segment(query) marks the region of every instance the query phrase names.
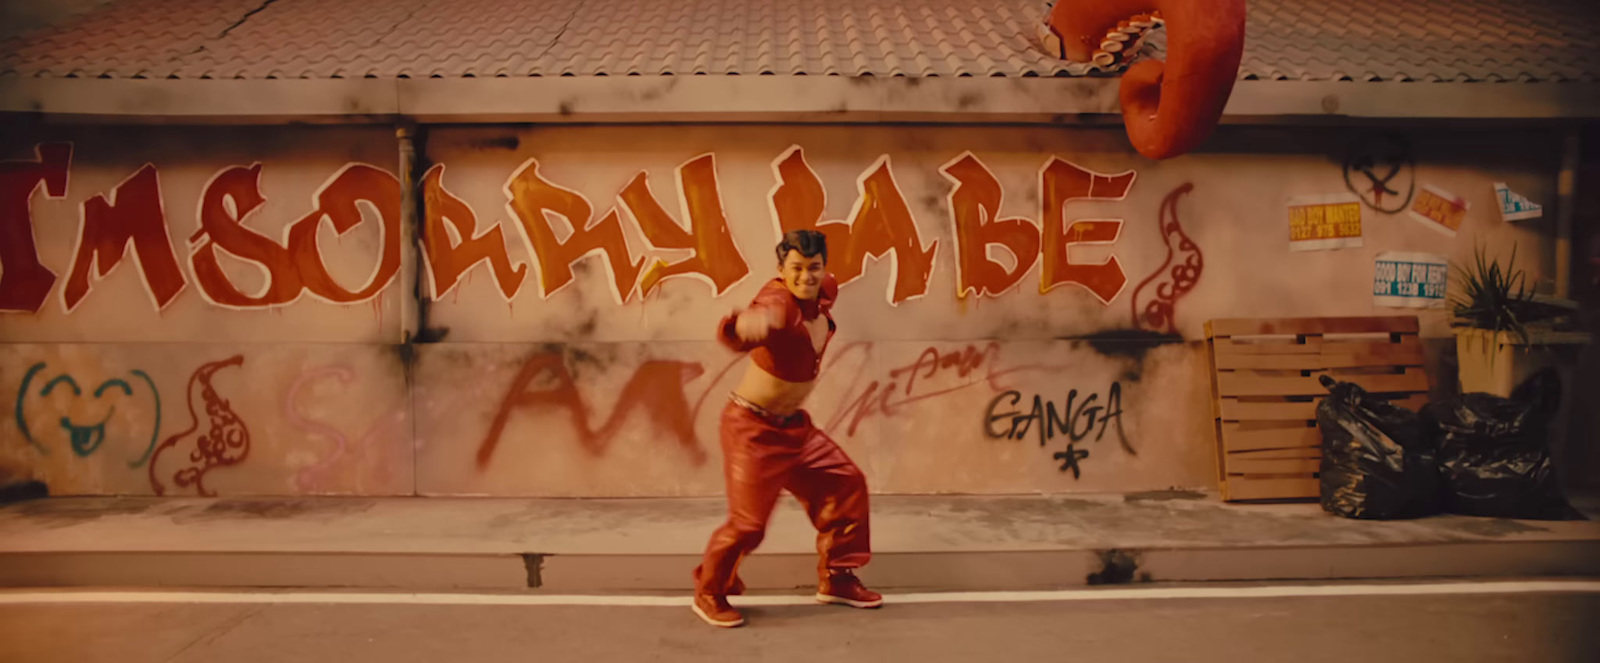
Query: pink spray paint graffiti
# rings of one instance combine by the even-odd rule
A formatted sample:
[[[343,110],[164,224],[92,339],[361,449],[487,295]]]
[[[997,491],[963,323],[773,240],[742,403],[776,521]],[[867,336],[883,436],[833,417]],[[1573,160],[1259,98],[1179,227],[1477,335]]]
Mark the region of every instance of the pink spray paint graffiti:
[[[365,483],[364,479],[370,479],[374,485],[383,486],[388,484],[392,474],[388,459],[380,453],[382,440],[392,439],[401,433],[400,429],[408,418],[406,408],[401,407],[382,417],[360,436],[352,448],[343,432],[325,423],[310,419],[300,412],[298,405],[301,392],[314,382],[330,378],[346,385],[354,381],[354,373],[348,366],[332,365],[310,369],[297,378],[290,386],[284,406],[284,416],[292,425],[312,435],[333,440],[334,447],[315,462],[297,472],[294,479],[296,487],[302,492],[314,492],[325,489],[326,480],[335,466],[352,464],[359,468],[374,466],[368,477],[365,472],[357,477],[357,483]]]

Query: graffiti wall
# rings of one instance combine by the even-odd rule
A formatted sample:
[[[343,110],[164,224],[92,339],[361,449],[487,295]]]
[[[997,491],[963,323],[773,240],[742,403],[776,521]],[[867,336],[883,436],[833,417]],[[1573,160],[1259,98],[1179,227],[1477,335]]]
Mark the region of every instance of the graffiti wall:
[[[776,274],[772,247],[781,231],[813,227],[829,235],[830,267],[842,283],[835,337],[809,409],[884,492],[1008,493],[1209,488],[1214,484],[1211,411],[1201,328],[1212,317],[1418,314],[1428,335],[1447,336],[1443,308],[1386,303],[1426,297],[1432,274],[1375,273],[1380,254],[1398,251],[1465,259],[1479,243],[1545,275],[1553,249],[1537,222],[1506,223],[1498,215],[1496,183],[1530,200],[1551,200],[1554,165],[1534,136],[1410,136],[1225,128],[1210,150],[1157,164],[1131,153],[1118,130],[987,127],[684,126],[680,127],[440,127],[425,132],[418,217],[408,223],[392,130],[327,127],[51,130],[7,139],[0,170],[0,398],[13,412],[0,427],[0,462],[45,480],[56,494],[711,495],[722,488],[716,422],[743,363],[711,339],[713,325]],[[1397,281],[1387,299],[1375,297],[1375,279]]]

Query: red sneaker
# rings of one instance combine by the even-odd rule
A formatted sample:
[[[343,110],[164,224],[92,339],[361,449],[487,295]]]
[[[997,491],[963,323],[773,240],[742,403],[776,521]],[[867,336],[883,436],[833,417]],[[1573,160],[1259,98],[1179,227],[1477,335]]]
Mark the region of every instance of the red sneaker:
[[[742,614],[728,603],[726,597],[696,594],[692,607],[695,614],[707,623],[714,626],[728,628],[742,626],[745,622]]]
[[[883,604],[882,595],[865,588],[851,570],[838,570],[830,572],[828,578],[823,581],[815,598],[818,602],[825,603],[846,605],[857,608],[877,608]]]

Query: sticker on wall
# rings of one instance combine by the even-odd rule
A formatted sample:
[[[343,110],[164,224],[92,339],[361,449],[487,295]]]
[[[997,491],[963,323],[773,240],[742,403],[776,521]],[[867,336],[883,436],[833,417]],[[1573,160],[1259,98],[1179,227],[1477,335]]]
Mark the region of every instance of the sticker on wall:
[[[1361,212],[1361,198],[1354,194],[1340,194],[1299,196],[1290,198],[1287,204],[1289,224],[1290,248],[1294,251],[1323,250],[1356,247],[1362,246]]]
[[[1470,205],[1465,199],[1430,185],[1424,185],[1408,213],[1413,219],[1450,237],[1455,237],[1463,222]]]
[[[1446,289],[1448,281],[1448,260],[1443,256],[1424,253],[1402,252],[1386,252],[1378,254],[1375,264],[1374,289],[1375,305],[1383,307],[1406,308],[1440,308],[1444,306]]]
[[[1494,182],[1494,188],[1499,204],[1502,221],[1517,221],[1538,218],[1542,217],[1542,206],[1532,202],[1527,198],[1510,190],[1509,186],[1502,182]]]

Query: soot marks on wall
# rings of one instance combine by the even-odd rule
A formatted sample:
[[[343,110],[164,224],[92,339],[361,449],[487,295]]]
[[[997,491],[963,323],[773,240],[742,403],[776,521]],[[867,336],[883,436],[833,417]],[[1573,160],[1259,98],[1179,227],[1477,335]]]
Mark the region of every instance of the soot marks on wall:
[[[470,145],[473,149],[515,151],[521,148],[521,140],[519,136],[515,134],[508,134],[508,135],[486,138],[473,141]]]
[[[1205,493],[1193,490],[1173,489],[1166,490],[1147,491],[1124,494],[1124,501],[1129,503],[1148,502],[1161,502],[1179,500],[1201,500],[1207,497]]]
[[[586,340],[593,337],[598,328],[599,318],[599,310],[590,308],[587,312],[574,328],[572,335],[576,340]]]
[[[1097,571],[1092,572],[1085,578],[1088,585],[1130,584],[1136,581],[1143,583],[1152,582],[1150,573],[1139,570],[1143,554],[1135,550],[1108,549],[1096,551],[1100,567]]]
[[[1075,347],[1085,344],[1099,355],[1123,362],[1124,367],[1121,380],[1132,383],[1140,382],[1146,370],[1149,352],[1162,346],[1185,343],[1184,339],[1177,335],[1138,329],[1111,329],[1080,337],[1064,337],[1059,340],[1073,341]]]
[[[392,353],[400,367],[404,382],[408,391],[413,388],[416,383],[416,371],[419,358],[416,344],[409,342],[386,346]]]

